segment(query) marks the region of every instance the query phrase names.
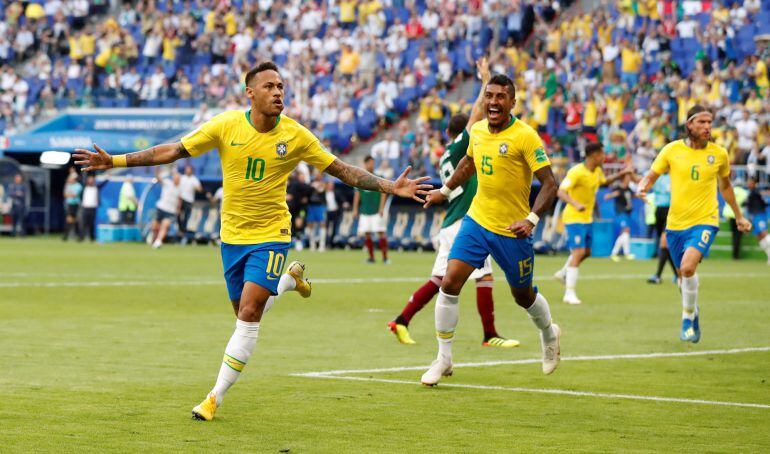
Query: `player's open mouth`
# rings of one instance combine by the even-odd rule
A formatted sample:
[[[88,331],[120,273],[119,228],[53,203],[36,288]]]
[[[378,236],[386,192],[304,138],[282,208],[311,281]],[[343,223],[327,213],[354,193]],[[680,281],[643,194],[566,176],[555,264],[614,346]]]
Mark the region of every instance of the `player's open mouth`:
[[[499,118],[502,112],[500,108],[494,107],[489,107],[487,111],[488,117],[493,118]]]

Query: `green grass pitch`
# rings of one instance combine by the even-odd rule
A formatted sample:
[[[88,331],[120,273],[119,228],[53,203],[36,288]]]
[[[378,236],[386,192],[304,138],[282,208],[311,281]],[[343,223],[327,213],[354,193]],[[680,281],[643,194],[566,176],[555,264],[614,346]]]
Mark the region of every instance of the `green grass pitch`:
[[[455,363],[477,363],[459,368],[435,389],[418,385],[420,375],[436,354],[432,304],[416,316],[410,328],[417,346],[400,345],[385,327],[431,270],[433,253],[392,253],[393,265],[364,265],[361,251],[318,253],[291,251],[289,258],[304,260],[315,283],[311,300],[289,293],[264,317],[256,351],[212,423],[192,421],[189,412],[211,388],[235,321],[225,291],[218,248],[167,246],[157,251],[140,244],[106,245],[63,243],[57,239],[1,239],[0,250],[0,452],[379,452],[646,451],[770,452],[770,349],[770,294],[770,269],[763,262],[707,260],[700,268],[702,341],[695,346],[677,340],[681,305],[678,291],[668,278],[659,287],[644,283],[655,264],[650,261],[613,263],[606,259],[590,259],[582,268],[578,291],[585,304],[576,308],[561,303],[562,288],[550,277],[565,257],[536,257],[536,282],[550,302],[554,319],[563,327],[562,364],[552,376],[543,376],[538,362],[526,362],[541,355],[537,333],[523,310],[514,305],[498,269],[495,291],[497,325],[501,334],[521,340],[520,349],[481,348],[481,329],[472,285],[466,286],[461,298],[461,316],[455,343]],[[388,371],[329,373],[325,370],[392,369]],[[617,357],[635,354],[654,354],[647,357]],[[321,376],[296,375],[319,371]]]

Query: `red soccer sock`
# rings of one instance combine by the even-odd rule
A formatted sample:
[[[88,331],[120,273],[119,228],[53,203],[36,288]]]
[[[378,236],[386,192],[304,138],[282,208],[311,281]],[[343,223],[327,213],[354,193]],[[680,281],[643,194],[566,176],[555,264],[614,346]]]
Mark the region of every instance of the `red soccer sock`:
[[[383,260],[384,261],[388,260],[387,259],[388,247],[388,243],[387,238],[383,237],[381,237],[379,241],[379,247],[382,252]]]
[[[422,309],[425,305],[431,301],[434,296],[438,293],[440,287],[441,281],[439,278],[434,276],[413,293],[401,314],[395,321],[400,324],[408,325],[414,315]]]
[[[493,285],[493,281],[482,281],[476,283],[477,303],[477,309],[481,319],[483,327],[485,340],[491,337],[499,337],[495,329],[494,316]]]
[[[370,261],[374,261],[374,248],[373,241],[370,236],[366,236],[368,237],[365,237],[365,245],[368,251]]]

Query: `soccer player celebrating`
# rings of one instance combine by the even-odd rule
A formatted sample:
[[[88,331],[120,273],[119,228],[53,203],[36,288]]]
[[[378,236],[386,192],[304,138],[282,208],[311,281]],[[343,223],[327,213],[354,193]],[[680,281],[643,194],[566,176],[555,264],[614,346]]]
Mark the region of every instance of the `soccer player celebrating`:
[[[441,189],[432,191],[427,195],[425,207],[444,202],[455,189],[476,173],[478,188],[467,214],[463,219],[448,258],[447,270],[444,276],[435,308],[435,321],[439,350],[437,358],[421,378],[424,385],[436,385],[442,377],[452,375],[452,343],[459,314],[459,294],[464,284],[476,268],[482,268],[489,254],[503,270],[517,304],[526,310],[540,332],[543,355],[542,371],[548,375],[557,368],[560,358],[559,338],[562,331],[552,322],[548,303],[532,284],[534,268],[534,253],[531,234],[541,216],[550,209],[557,192],[557,186],[541,140],[535,130],[510,114],[515,104],[515,89],[512,80],[505,75],[499,74],[492,77],[484,89],[484,108],[488,119],[474,123],[471,129],[467,155],[461,160],[452,176]],[[531,212],[529,206],[529,198],[533,172],[542,185]]]
[[[124,155],[111,156],[95,145],[96,153],[81,149],[75,151],[76,164],[85,166],[84,171],[107,169],[114,167],[152,166],[200,155],[217,147],[222,162],[224,195],[222,204],[221,251],[229,296],[237,317],[235,331],[228,344],[215,386],[202,403],[193,409],[195,419],[211,420],[229,388],[235,383],[251,355],[256,343],[262,315],[282,292],[294,289],[307,298],[311,292],[310,284],[303,278],[304,265],[298,262],[289,263],[287,274],[282,275],[291,237],[291,219],[286,202],[286,185],[288,177],[300,161],[304,161],[352,186],[388,193],[421,201],[419,195],[427,193],[426,178],[408,179],[409,167],[394,181],[385,180],[357,167],[346,164],[327,152],[313,134],[294,120],[282,115],[284,91],[283,81],[274,62],[265,62],[247,72],[245,93],[251,104],[249,111],[232,110],[221,113],[175,143],[160,145],[141,151]]]
[[[415,344],[408,332],[408,325],[414,315],[419,311],[438,293],[440,284],[447,268],[447,258],[463,218],[472,202],[477,186],[476,176],[472,175],[465,183],[459,186],[449,194],[447,211],[438,236],[439,247],[432,271],[432,277],[413,294],[401,313],[395,320],[388,323],[390,329],[402,344]],[[482,88],[474,105],[470,116],[461,113],[453,116],[450,120],[447,131],[449,137],[455,138],[447,147],[439,162],[440,176],[442,183],[446,183],[451,177],[460,161],[465,157],[469,142],[468,132],[472,125],[483,118],[483,88],[489,80],[490,76],[487,60],[483,58],[476,63],[482,79]],[[513,339],[506,339],[499,336],[496,330],[494,320],[493,284],[491,260],[487,257],[482,268],[474,270],[470,277],[476,281],[477,309],[481,317],[484,334],[482,345],[507,348],[518,347],[520,343]]]
[[[628,174],[632,173],[632,169],[627,168],[616,174],[606,178],[602,169],[605,155],[600,143],[589,143],[585,148],[585,159],[583,163],[576,165],[570,169],[559,187],[558,196],[566,205],[563,214],[570,254],[563,268],[553,276],[566,286],[563,302],[574,305],[581,304],[581,300],[577,297],[576,290],[580,263],[591,255],[593,215],[597,191],[600,186],[608,185]]]
[[[730,180],[730,167],[727,150],[710,141],[713,114],[703,106],[695,105],[688,111],[685,125],[686,139],[670,142],[660,152],[653,163],[651,169],[638,186],[638,196],[644,197],[661,174],[668,172],[671,178],[671,203],[666,226],[666,235],[670,253],[678,272],[683,306],[680,340],[697,343],[700,338],[698,295],[698,279],[696,268],[704,256],[708,256],[709,249],[716,235],[719,225],[717,192],[717,183],[723,198],[735,212],[738,229],[745,232],[751,230],[751,224],[743,215],[737,204]]]
[[[384,215],[387,198],[386,194],[375,191],[371,191],[360,189],[354,193],[353,208],[353,215],[358,218],[358,235],[363,234],[368,255],[367,263],[375,263],[374,252],[373,234],[377,233],[380,248],[382,255],[383,263],[390,263],[387,256],[388,250],[388,242],[386,234],[385,219]],[[371,156],[364,157],[364,168],[369,172],[374,173],[375,159]]]

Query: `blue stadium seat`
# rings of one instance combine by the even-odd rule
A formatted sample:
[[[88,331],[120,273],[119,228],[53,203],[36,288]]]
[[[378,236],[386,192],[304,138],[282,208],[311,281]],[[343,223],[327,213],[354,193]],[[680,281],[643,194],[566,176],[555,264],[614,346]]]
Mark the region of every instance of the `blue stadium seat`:
[[[163,99],[161,102],[161,106],[164,108],[176,108],[178,105],[178,100],[175,98],[166,98],[168,99]]]

